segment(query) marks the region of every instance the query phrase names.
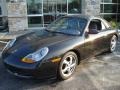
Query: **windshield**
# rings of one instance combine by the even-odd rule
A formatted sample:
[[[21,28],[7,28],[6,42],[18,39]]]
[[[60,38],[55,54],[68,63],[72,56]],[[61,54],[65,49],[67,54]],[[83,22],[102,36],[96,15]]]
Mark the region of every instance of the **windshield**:
[[[80,35],[84,29],[86,25],[87,21],[87,20],[83,18],[73,17],[64,17],[60,18],[48,26],[47,29],[48,31],[60,33],[69,34],[78,35],[79,34]]]

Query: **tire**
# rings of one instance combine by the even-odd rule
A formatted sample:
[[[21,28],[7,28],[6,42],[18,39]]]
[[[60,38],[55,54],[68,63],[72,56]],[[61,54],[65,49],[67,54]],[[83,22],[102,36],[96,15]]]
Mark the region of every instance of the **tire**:
[[[117,40],[117,38],[114,34],[110,41],[110,45],[109,52],[112,53],[116,50]]]
[[[62,59],[59,65],[58,74],[59,79],[61,80],[65,80],[69,78],[73,75],[78,64],[78,59],[77,55],[73,52],[69,52],[65,54]]]

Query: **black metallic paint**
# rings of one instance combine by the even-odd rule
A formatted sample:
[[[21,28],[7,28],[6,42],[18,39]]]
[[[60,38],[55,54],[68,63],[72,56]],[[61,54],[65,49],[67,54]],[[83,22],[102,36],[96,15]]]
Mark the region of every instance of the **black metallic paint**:
[[[47,77],[51,76],[55,76],[57,73],[59,62],[54,63],[50,61],[56,57],[62,58],[62,57],[65,53],[69,51],[74,51],[78,56],[80,61],[103,51],[109,49],[110,39],[111,39],[113,35],[118,35],[116,32],[116,30],[106,30],[101,32],[97,34],[88,34],[87,38],[85,34],[88,30],[86,25],[86,27],[82,35],[78,35],[76,36],[72,35],[68,35],[56,33],[49,32],[45,30],[37,31],[17,38],[17,40],[13,47],[7,50],[3,51],[2,55],[3,61],[6,67],[10,71],[14,74],[15,73],[19,74],[22,76],[31,76],[39,78]],[[21,62],[21,59],[25,57],[27,55],[34,52],[43,47],[48,47],[49,49],[49,53],[39,62],[31,64],[26,64],[28,63]],[[90,21],[92,19],[89,17],[85,17],[86,19]],[[72,17],[74,17],[73,15]],[[68,17],[69,19],[69,16]]]

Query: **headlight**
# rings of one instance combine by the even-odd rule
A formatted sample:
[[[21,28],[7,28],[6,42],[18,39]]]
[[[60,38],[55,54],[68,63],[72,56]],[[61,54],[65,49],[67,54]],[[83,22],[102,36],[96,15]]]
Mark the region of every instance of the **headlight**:
[[[37,62],[41,60],[47,55],[49,50],[48,47],[43,47],[45,48],[42,48],[39,50],[33,53],[28,55],[22,59],[22,62],[28,63],[32,63]]]
[[[14,44],[16,40],[16,38],[12,40],[7,43],[3,50],[3,52],[6,48],[7,49],[11,48]]]

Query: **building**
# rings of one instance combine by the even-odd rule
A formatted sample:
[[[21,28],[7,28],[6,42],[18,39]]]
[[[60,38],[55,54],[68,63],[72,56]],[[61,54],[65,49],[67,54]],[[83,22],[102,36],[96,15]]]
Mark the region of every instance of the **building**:
[[[15,31],[27,29],[36,28],[46,27],[46,26],[57,18],[61,16],[68,15],[81,14],[96,15],[100,15],[102,16],[109,21],[120,22],[120,0],[0,0],[0,28],[2,28],[0,31],[1,32],[5,31],[5,32],[8,31],[8,28],[6,31],[6,26],[8,25],[7,29],[9,26],[9,31]],[[5,30],[2,29],[5,28]]]

